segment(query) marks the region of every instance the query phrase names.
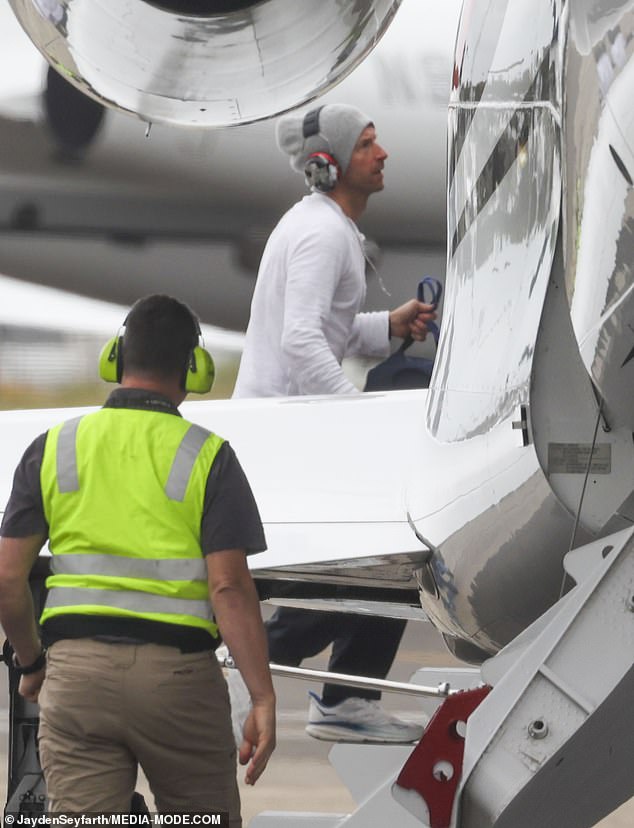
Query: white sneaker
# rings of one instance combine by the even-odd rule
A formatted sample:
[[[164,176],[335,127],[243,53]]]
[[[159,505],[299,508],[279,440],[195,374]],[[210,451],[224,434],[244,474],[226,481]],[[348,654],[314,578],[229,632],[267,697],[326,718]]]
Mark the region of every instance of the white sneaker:
[[[231,709],[232,726],[234,739],[238,749],[243,741],[243,727],[252,705],[249,692],[239,670],[234,666],[227,666],[233,661],[226,645],[222,645],[216,649],[216,655],[223,669],[223,673],[228,687]]]
[[[420,740],[424,729],[424,725],[404,721],[385,712],[378,702],[357,697],[352,697],[332,706],[325,706],[319,697],[313,692],[308,692],[311,699],[309,710],[309,722],[305,729],[308,734],[318,739],[333,741],[388,743],[408,743]]]

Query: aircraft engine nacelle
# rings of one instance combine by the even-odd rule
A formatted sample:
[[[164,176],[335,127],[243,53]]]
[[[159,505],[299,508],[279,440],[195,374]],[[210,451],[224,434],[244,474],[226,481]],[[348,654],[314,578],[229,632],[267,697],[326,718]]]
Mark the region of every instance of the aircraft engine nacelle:
[[[256,121],[287,111],[323,93],[348,74],[376,44],[396,13],[400,0],[158,0],[8,0],[27,34],[53,67],[76,86],[104,105],[140,116],[144,121],[199,126],[226,126]]]

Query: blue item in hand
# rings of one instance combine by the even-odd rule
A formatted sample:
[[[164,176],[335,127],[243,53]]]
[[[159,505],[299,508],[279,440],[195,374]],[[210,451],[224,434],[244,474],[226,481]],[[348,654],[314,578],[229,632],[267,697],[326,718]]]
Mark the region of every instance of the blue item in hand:
[[[425,388],[429,386],[435,360],[422,357],[416,357],[408,356],[405,352],[413,343],[413,339],[409,335],[393,354],[368,372],[364,391],[402,390],[406,389]],[[435,308],[440,300],[442,293],[442,284],[435,278],[426,275],[418,285],[417,296],[418,300],[430,304]],[[439,336],[439,328],[435,322],[429,322],[427,326],[428,330],[433,336],[437,347]],[[426,290],[431,294],[429,299],[425,296]]]

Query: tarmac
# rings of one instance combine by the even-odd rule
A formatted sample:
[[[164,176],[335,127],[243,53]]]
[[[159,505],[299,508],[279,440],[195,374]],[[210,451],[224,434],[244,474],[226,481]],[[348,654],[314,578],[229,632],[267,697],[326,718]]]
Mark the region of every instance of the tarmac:
[[[261,812],[282,810],[333,813],[352,813],[356,807],[353,798],[329,763],[328,754],[333,744],[311,738],[304,731],[308,706],[308,689],[320,692],[320,685],[301,680],[275,677],[278,706],[278,735],[277,748],[265,772],[255,786],[245,786],[242,780],[245,771],[240,767],[239,774],[244,828],[248,828],[250,821]],[[446,650],[435,630],[427,623],[409,622],[396,660],[388,678],[395,681],[408,681],[420,666],[460,666]],[[6,789],[8,721],[7,675],[0,665],[0,784]],[[386,708],[406,719],[415,719],[421,715],[421,703],[415,697],[384,693],[383,703]],[[595,828],[631,828],[634,824],[634,798],[598,824]],[[328,657],[327,653],[306,661],[303,666],[324,669]],[[141,777],[136,789],[144,794],[150,808],[152,803],[147,783]]]

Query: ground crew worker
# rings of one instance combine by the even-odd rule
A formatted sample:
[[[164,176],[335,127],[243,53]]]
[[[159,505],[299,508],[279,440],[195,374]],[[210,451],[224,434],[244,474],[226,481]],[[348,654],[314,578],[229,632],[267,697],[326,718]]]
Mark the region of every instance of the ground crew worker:
[[[183,419],[177,408],[189,390],[206,390],[214,363],[200,344],[198,321],[187,307],[171,297],[155,295],[137,301],[126,319],[124,333],[106,346],[101,363],[102,376],[122,382],[101,409],[54,427],[31,443],[19,464],[0,533],[0,620],[21,668],[20,694],[40,704],[40,752],[51,812],[128,812],[140,764],[148,778],[159,812],[228,812],[232,828],[241,826],[235,750],[226,685],[214,652],[222,634],[240,668],[252,698],[253,709],[245,724],[238,758],[247,765],[246,782],[253,785],[264,769],[275,746],[274,696],[257,594],[246,564],[246,555],[266,548],[262,525],[250,487],[230,445],[216,435]],[[27,576],[47,537],[53,557],[41,627],[46,656],[38,634]]]

